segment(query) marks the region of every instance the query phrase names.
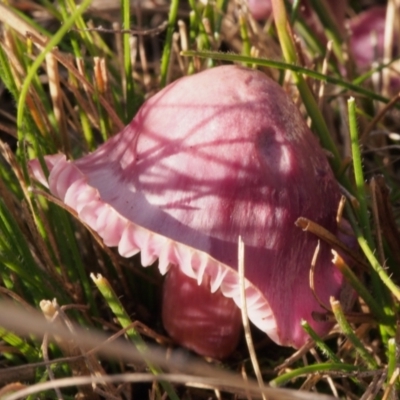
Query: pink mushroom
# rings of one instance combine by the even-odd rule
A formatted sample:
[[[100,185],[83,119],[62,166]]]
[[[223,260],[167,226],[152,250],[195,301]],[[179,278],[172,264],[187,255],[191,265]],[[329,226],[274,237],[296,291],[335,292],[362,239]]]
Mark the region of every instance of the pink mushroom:
[[[272,8],[272,4],[271,0],[248,0],[248,5],[249,11],[255,20],[260,20],[258,21],[266,20],[271,17],[273,12]],[[331,0],[326,1],[326,5],[331,11],[338,24],[342,24],[344,20],[346,11],[347,0],[337,0],[334,2]],[[316,28],[318,24],[317,24],[308,0],[303,0],[300,9],[303,17],[310,23],[313,28]]]
[[[361,72],[369,70],[381,63],[389,61],[384,59],[385,39],[385,32],[388,22],[386,17],[387,11],[386,6],[375,6],[366,10],[349,20],[350,42],[351,51],[357,66]],[[393,62],[390,68],[385,69],[388,86],[386,95],[393,96],[397,95],[400,89],[400,70],[398,62]],[[390,57],[394,59],[399,56],[399,45],[393,32],[392,43],[390,50]]]
[[[235,349],[241,332],[239,281],[237,271],[237,236],[242,235],[245,245],[245,286],[249,319],[280,345],[299,347],[309,339],[299,324],[303,318],[322,336],[332,327],[330,323],[314,320],[313,313],[325,311],[318,302],[315,295],[328,306],[330,296],[340,297],[344,279],[332,264],[330,248],[322,242],[314,274],[314,294],[310,288],[309,269],[318,239],[294,226],[296,219],[302,215],[337,233],[335,218],[340,192],[323,152],[296,107],[279,85],[258,71],[235,66],[221,66],[177,80],[148,100],[141,108],[130,124],[92,153],[78,160],[70,161],[62,154],[44,157],[50,172],[47,182],[37,159],[29,163],[33,176],[49,187],[51,192],[76,211],[80,219],[97,232],[108,246],[117,246],[121,256],[129,257],[141,251],[142,266],[152,265],[157,259],[160,272],[167,275],[165,284],[163,318],[166,329],[177,342],[203,355],[223,359]]]
[[[271,0],[248,0],[248,6],[250,13],[254,19],[259,21],[266,20],[271,17],[273,12]]]
[[[337,1],[327,1],[326,5],[331,11],[336,20],[338,27],[342,27],[344,35],[346,31],[345,25],[348,24],[350,40],[349,41],[351,51],[357,66],[362,72],[371,69],[374,62],[382,61],[384,52],[384,40],[386,21],[386,6],[374,6],[349,19],[345,19],[348,0],[339,0]],[[248,5],[249,11],[253,18],[260,21],[265,20],[271,17],[273,12],[271,0],[248,0]],[[323,28],[321,24],[310,5],[308,0],[304,0],[300,9],[303,16],[312,30],[319,36]],[[392,92],[397,93],[400,86],[399,74],[397,70],[391,77],[391,86],[395,87]],[[395,39],[392,51],[394,57],[397,57],[399,53],[399,47]]]
[[[386,20],[386,6],[375,6],[361,13],[353,18],[349,21],[350,35],[351,35],[350,40],[351,49],[355,60],[361,70],[367,70],[372,68],[372,64],[377,61],[382,61],[384,50],[384,40]],[[397,49],[394,49],[394,53],[397,53]]]

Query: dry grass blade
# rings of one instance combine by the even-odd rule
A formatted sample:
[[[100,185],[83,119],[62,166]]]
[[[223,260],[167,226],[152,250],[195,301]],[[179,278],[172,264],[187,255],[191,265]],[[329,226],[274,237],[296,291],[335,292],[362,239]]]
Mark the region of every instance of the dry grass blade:
[[[3,397],[4,400],[16,400],[24,398],[29,395],[36,394],[50,389],[84,385],[101,382],[114,383],[134,383],[168,380],[174,383],[182,384],[188,387],[198,387],[205,388],[218,387],[222,390],[231,393],[242,394],[242,389],[232,381],[225,381],[218,378],[206,377],[194,377],[189,375],[173,373],[154,376],[155,375],[144,373],[127,373],[123,374],[109,375],[105,377],[86,377],[64,378],[49,382],[33,385],[8,396]],[[268,400],[334,400],[334,397],[284,389],[275,389],[269,388],[264,390],[267,396]],[[252,392],[253,399],[260,398],[260,393]]]
[[[245,246],[243,241],[241,237],[239,237],[238,242],[238,270],[240,286],[241,309],[242,319],[244,329],[245,333],[245,337],[251,360],[252,364],[257,380],[259,386],[262,392],[264,388],[264,384],[262,376],[258,362],[257,357],[252,339],[249,321],[247,311],[247,304],[245,290],[246,292],[245,275],[244,257]],[[263,400],[267,400],[264,394],[262,394]]]
[[[81,376],[90,375],[100,377],[105,375],[105,372],[94,355],[83,354],[83,353],[76,341],[66,341],[55,336],[54,339],[65,356],[71,357],[75,357],[82,354],[84,357],[77,357],[76,361],[70,363],[71,369],[74,376]],[[73,333],[75,328],[61,307],[60,308],[55,299],[51,302],[47,300],[43,300],[40,304],[40,306],[46,319],[53,324],[57,324],[68,329]],[[85,399],[99,399],[90,386],[83,386],[81,389],[81,393],[83,394]],[[106,384],[108,393],[112,394],[116,394],[116,390],[112,385]],[[99,382],[103,384],[105,382]]]
[[[59,132],[63,145],[63,151],[68,154],[70,154],[70,144],[68,135],[65,115],[65,111],[63,108],[63,100],[62,102],[63,95],[62,90],[60,86],[60,78],[58,64],[53,54],[49,52],[46,56],[46,62],[47,72],[49,84],[49,90],[53,105],[54,114],[56,119]]]
[[[343,252],[348,256],[358,265],[363,266],[368,271],[368,266],[362,258],[356,253],[346,245],[342,242],[334,235],[324,228],[318,224],[304,217],[301,217],[296,220],[296,226],[297,226],[305,231],[312,233],[330,245],[335,250]]]
[[[117,33],[124,34],[129,34],[139,36],[148,36],[157,35],[164,31],[167,27],[168,25],[168,21],[163,21],[160,25],[154,28],[148,29],[107,29],[101,26],[90,28],[85,29],[85,31],[92,32],[109,33],[113,34]]]
[[[373,377],[373,379],[367,389],[363,395],[360,399],[361,400],[371,400],[375,399],[377,394],[380,390],[381,389],[385,379],[386,379],[386,373],[381,371],[377,371],[377,372]]]
[[[396,384],[400,374],[400,369],[398,368],[397,367],[391,378],[390,379],[389,385],[386,387],[382,400],[387,400],[391,398],[393,398],[394,399],[396,395],[394,387]]]
[[[399,93],[391,99],[373,118],[360,136],[360,141],[361,143],[365,143],[367,141],[369,134],[374,128],[385,116],[399,101],[400,99],[400,93]]]
[[[41,36],[39,32],[35,30],[31,25],[26,22],[13,11],[7,5],[2,2],[0,5],[0,21],[10,27],[24,37],[28,31],[34,34],[39,37]]]
[[[220,388],[225,391],[237,393],[251,393],[253,398],[261,397],[261,391],[257,383],[253,381],[244,381],[240,375],[224,371],[199,360],[186,356],[181,352],[174,352],[166,358],[164,350],[156,347],[149,347],[149,351],[146,355],[146,359],[160,366],[164,369],[172,371],[184,371],[185,375],[173,375],[165,374],[156,376],[147,374],[142,375],[134,374],[130,375],[124,374],[116,376],[102,376],[98,378],[86,377],[69,378],[59,381],[57,386],[68,386],[80,384],[84,385],[93,382],[119,382],[136,380],[141,381],[168,380],[179,383],[197,382]],[[47,333],[56,336],[65,341],[73,341],[83,349],[89,350],[95,346],[100,346],[98,353],[105,357],[122,359],[127,362],[142,362],[142,356],[134,347],[121,340],[105,343],[108,337],[97,332],[75,327],[73,332],[64,327],[50,324],[38,313],[26,312],[8,302],[1,302],[0,307],[0,325],[24,335],[35,335],[40,337]],[[333,400],[330,396],[299,392],[284,389],[264,388],[263,392],[269,400],[294,400],[298,399],[319,400]],[[57,383],[53,382],[43,383],[33,387],[29,393],[33,393],[54,387]],[[29,394],[25,392],[21,396],[17,393],[3,400],[14,400]]]

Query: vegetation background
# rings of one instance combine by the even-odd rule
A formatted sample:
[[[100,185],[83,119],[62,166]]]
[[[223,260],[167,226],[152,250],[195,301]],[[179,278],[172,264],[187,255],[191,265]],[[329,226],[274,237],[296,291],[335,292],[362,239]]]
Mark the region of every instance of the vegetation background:
[[[267,398],[272,399],[324,399],[326,395],[347,399],[397,399],[399,386],[399,343],[398,316],[400,295],[399,174],[400,116],[398,106],[400,83],[399,49],[400,37],[400,1],[345,1],[345,19],[337,22],[328,7],[338,7],[340,2],[308,1],[306,14],[301,1],[287,2],[287,13],[276,7],[282,1],[274,0],[275,13],[258,22],[250,14],[246,0],[138,0],[83,0],[78,4],[72,0],[0,1],[1,38],[0,43],[0,301],[0,399],[37,398],[209,399]],[[252,333],[257,361],[251,361],[245,340],[225,363],[200,359],[184,351],[175,351],[160,322],[160,287],[162,280],[155,266],[143,270],[138,257],[123,259],[84,226],[65,207],[30,179],[27,169],[27,160],[60,151],[75,159],[92,150],[128,123],[144,100],[176,78],[227,62],[235,62],[260,69],[281,83],[296,102],[329,154],[334,173],[348,195],[344,213],[351,223],[360,247],[352,269],[339,260],[337,264],[359,295],[351,313],[344,314],[339,303],[334,303],[332,316],[338,323],[328,338],[318,338],[310,330],[310,343],[298,351],[277,346],[255,329]],[[363,23],[368,39],[361,49],[373,49],[375,56],[366,66],[358,58],[347,27],[357,16],[379,4],[388,10],[381,24],[386,30],[382,44],[371,19]],[[311,15],[317,25],[310,25],[307,15]]]

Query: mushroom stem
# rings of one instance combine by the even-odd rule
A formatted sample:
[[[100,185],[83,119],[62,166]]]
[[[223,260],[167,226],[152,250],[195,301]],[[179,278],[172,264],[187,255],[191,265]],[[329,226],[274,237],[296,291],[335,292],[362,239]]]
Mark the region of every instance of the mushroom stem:
[[[172,338],[178,343],[194,351],[199,354],[217,359],[223,359],[230,355],[235,349],[239,340],[242,326],[240,310],[231,298],[226,298],[219,289],[214,293],[210,293],[210,285],[205,278],[199,286],[196,280],[186,276],[177,266],[172,266],[169,271],[164,282],[163,295],[163,305],[162,314],[164,327]]]

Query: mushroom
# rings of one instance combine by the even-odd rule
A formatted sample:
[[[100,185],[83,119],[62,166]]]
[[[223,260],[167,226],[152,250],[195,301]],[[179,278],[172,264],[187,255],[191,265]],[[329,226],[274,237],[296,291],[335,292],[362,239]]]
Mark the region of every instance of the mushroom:
[[[247,0],[248,8],[250,13],[255,20],[262,21],[266,20],[272,16],[273,10],[271,0]],[[345,16],[347,4],[347,0],[337,0],[334,2],[330,0],[325,3],[325,7],[330,10],[331,14],[335,19],[337,23],[341,26],[343,23]],[[308,0],[304,0],[300,6],[301,15],[306,21],[316,32],[320,32],[323,27],[321,25],[318,21]]]
[[[318,334],[325,335],[333,324],[313,318],[314,313],[326,313],[320,302],[328,305],[330,296],[340,297],[344,277],[333,267],[329,245],[321,243],[314,273],[313,291],[309,281],[310,264],[318,242],[316,237],[297,228],[294,223],[299,216],[309,218],[334,233],[338,231],[335,216],[340,197],[340,191],[323,152],[295,105],[280,86],[260,71],[232,65],[217,67],[177,80],[146,101],[130,124],[92,153],[72,162],[61,154],[46,156],[45,161],[50,172],[47,181],[37,159],[30,162],[30,170],[35,178],[49,187],[52,193],[77,212],[78,217],[99,234],[107,246],[117,246],[120,254],[127,258],[141,251],[142,266],[149,266],[157,260],[160,272],[167,275],[165,282],[163,320],[166,329],[175,341],[203,355],[222,359],[230,354],[236,347],[241,331],[239,278],[237,271],[237,244],[239,234],[245,243],[245,288],[249,319],[276,343],[297,348],[309,339],[299,323],[306,319]]]
[[[385,40],[385,31],[387,23],[386,19],[387,11],[387,6],[374,6],[360,13],[349,20],[350,41],[350,46],[355,60],[358,67],[363,71],[371,69],[374,63],[382,62],[384,54]],[[391,40],[393,44],[391,51],[393,58],[397,57],[399,52],[398,45],[393,32]]]

